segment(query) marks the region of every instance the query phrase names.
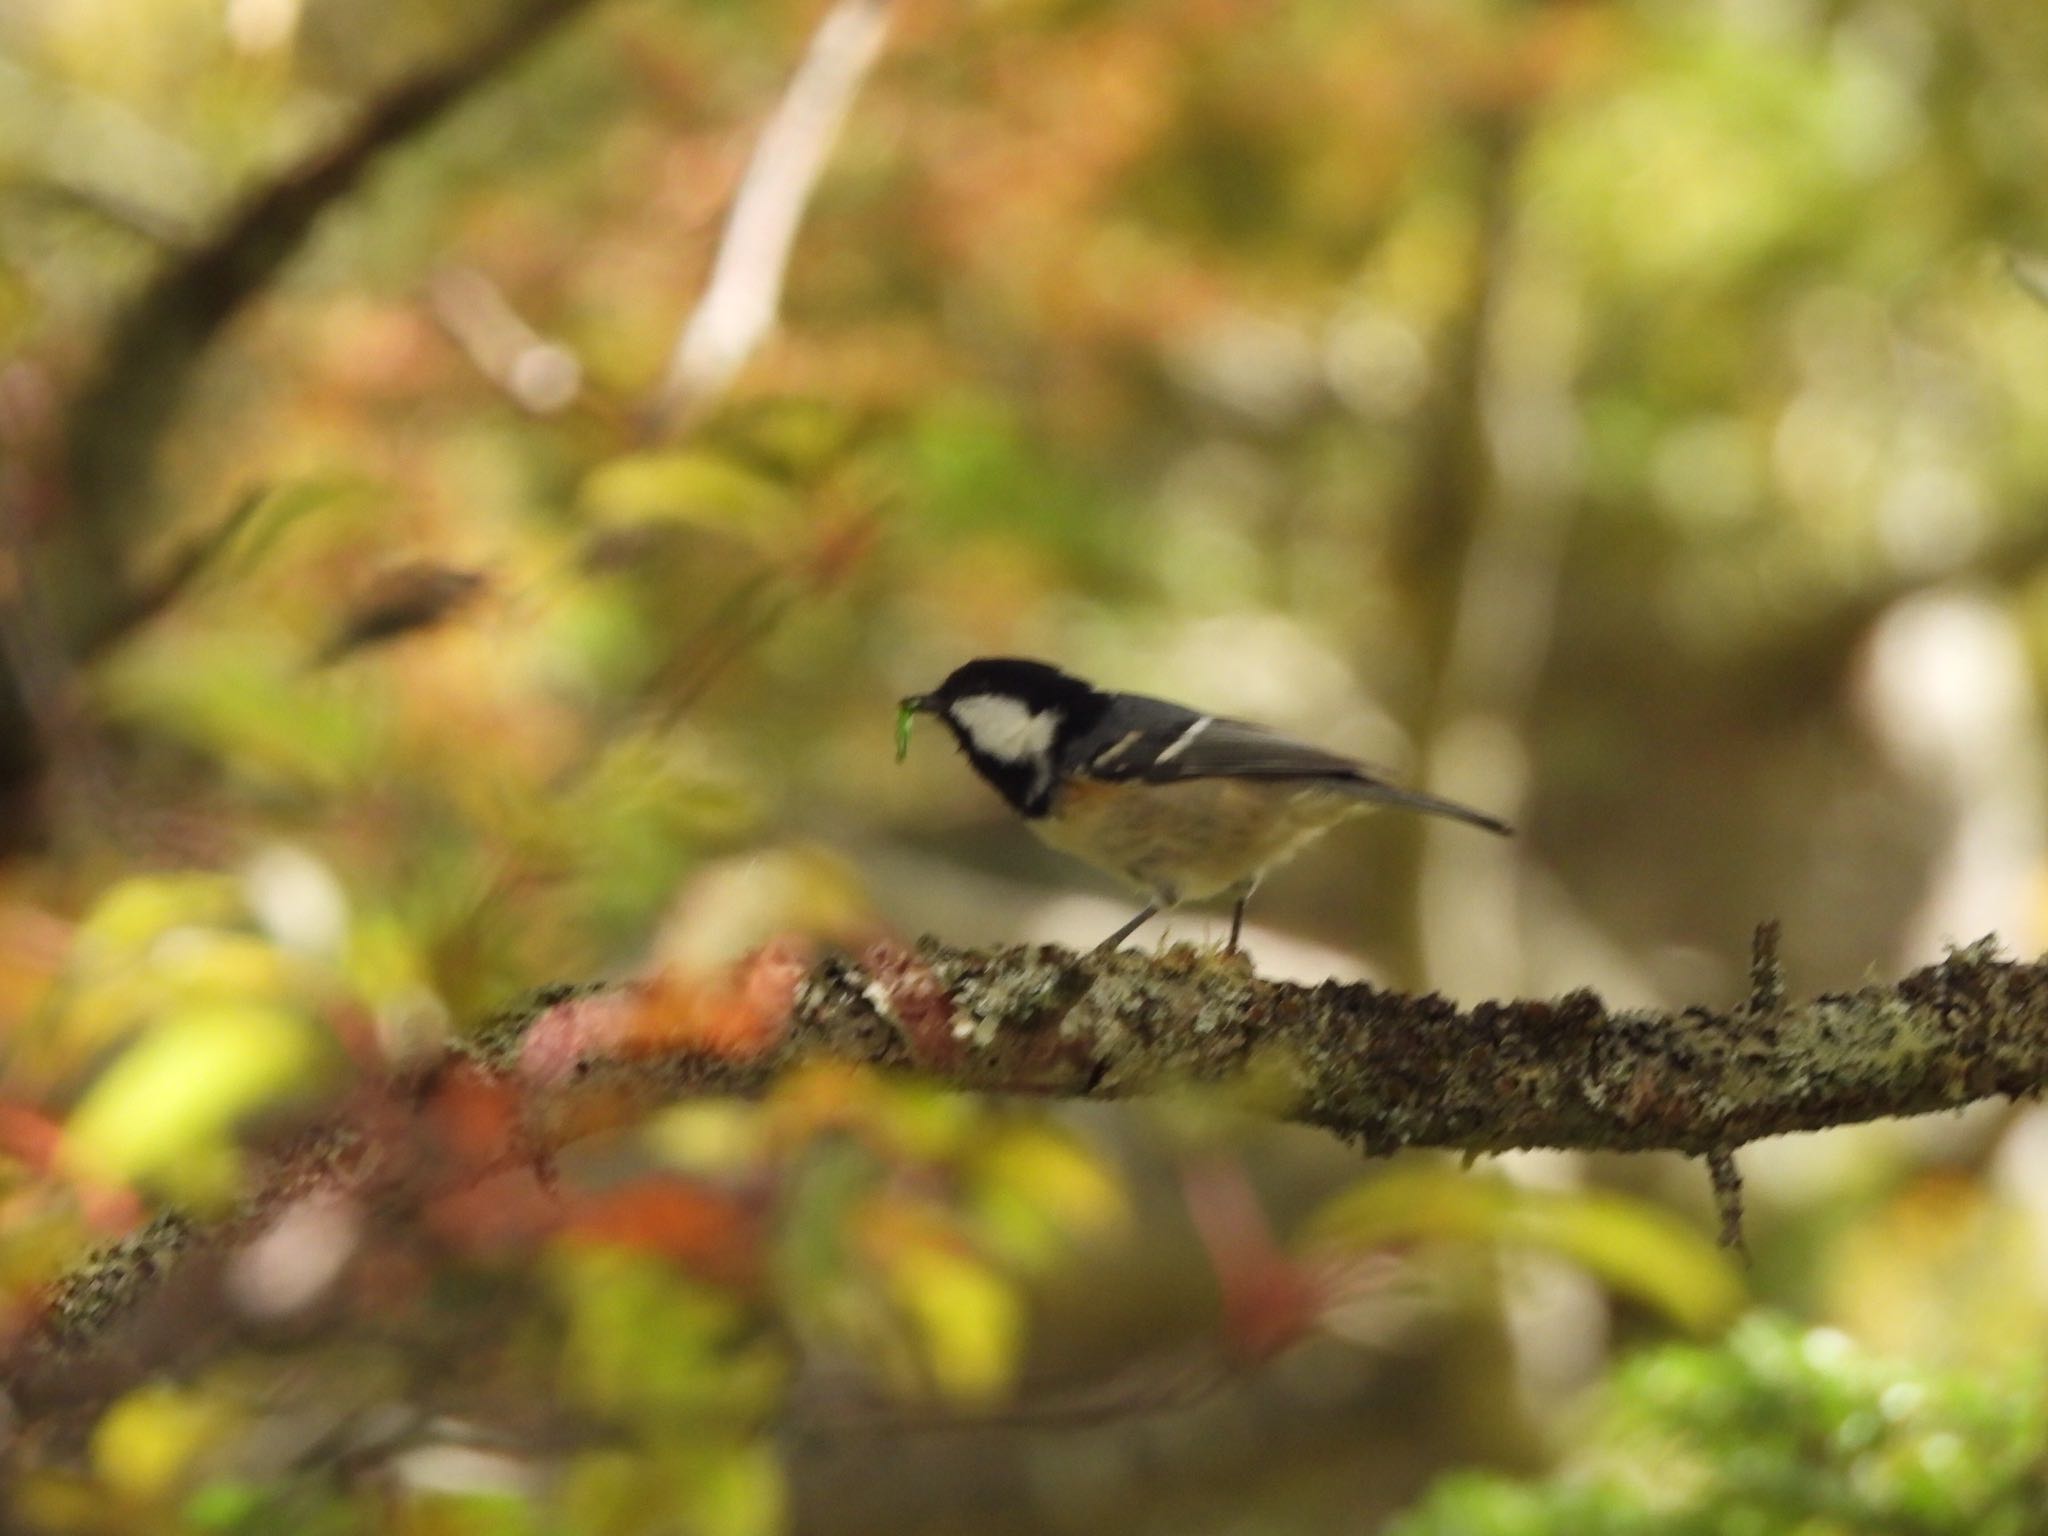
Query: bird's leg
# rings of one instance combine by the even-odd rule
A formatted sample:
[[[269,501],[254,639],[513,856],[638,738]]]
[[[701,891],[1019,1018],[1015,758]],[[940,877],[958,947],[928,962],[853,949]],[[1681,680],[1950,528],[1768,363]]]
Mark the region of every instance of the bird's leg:
[[[1228,943],[1225,951],[1226,955],[1235,955],[1239,950],[1242,927],[1248,902],[1257,884],[1256,879],[1242,884],[1236,891]]]
[[[1094,953],[1103,954],[1114,951],[1126,939],[1158,913],[1160,905],[1155,902],[1147,905],[1130,920],[1098,945]]]

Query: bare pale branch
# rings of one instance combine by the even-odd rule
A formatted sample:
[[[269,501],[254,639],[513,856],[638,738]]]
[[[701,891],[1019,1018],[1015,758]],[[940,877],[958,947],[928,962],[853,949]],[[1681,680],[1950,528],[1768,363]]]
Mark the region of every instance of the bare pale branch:
[[[785,93],[759,138],[729,215],[707,289],[679,335],[655,411],[657,426],[673,428],[722,392],[776,323],[790,254],[808,202],[860,86],[882,51],[891,16],[892,0],[839,0],[824,17]]]

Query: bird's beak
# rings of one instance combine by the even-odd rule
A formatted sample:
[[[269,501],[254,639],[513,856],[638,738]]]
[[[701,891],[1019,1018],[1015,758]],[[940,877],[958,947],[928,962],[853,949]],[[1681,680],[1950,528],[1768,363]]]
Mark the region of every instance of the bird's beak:
[[[896,729],[896,760],[900,763],[906,759],[914,717],[920,713],[935,712],[938,706],[935,700],[929,695],[918,694],[905,697],[900,701]]]

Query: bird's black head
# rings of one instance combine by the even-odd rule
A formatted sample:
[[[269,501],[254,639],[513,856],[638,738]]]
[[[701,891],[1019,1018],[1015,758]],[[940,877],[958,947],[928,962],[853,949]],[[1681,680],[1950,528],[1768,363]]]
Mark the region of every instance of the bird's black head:
[[[1026,816],[1041,816],[1049,809],[1056,782],[1056,766],[1061,745],[1095,726],[1108,704],[1107,698],[1086,682],[1045,663],[1019,658],[978,658],[957,668],[932,692],[903,699],[903,709],[934,714],[945,722],[972,765],[1013,807]]]

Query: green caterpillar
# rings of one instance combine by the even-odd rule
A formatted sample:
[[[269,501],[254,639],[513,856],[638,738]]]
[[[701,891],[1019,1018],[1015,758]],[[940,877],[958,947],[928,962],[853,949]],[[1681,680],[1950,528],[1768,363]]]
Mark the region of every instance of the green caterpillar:
[[[909,747],[913,723],[917,710],[907,701],[899,709],[896,725],[896,760],[899,764],[906,759]]]

